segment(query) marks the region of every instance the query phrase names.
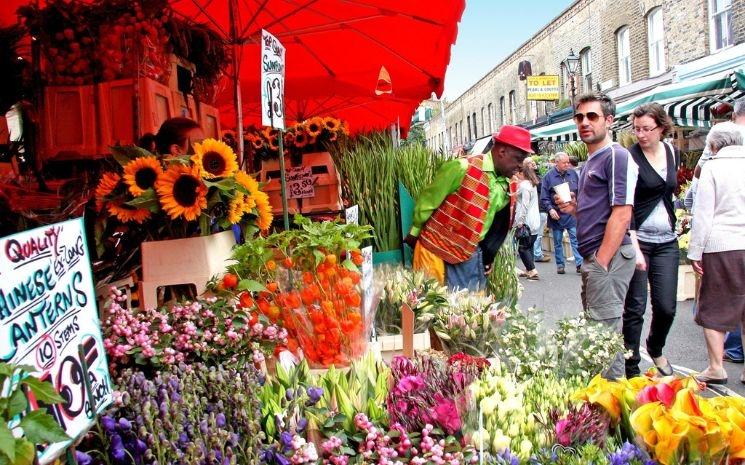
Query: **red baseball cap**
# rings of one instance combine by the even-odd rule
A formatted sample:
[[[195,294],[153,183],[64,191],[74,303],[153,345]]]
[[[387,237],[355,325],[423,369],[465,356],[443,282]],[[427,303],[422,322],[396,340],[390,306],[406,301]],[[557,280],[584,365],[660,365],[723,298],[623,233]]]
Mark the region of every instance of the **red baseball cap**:
[[[498,133],[493,134],[493,140],[496,142],[500,142],[512,146],[528,153],[534,153],[531,147],[531,139],[530,132],[526,129],[518,126],[510,125],[506,125],[501,127]]]

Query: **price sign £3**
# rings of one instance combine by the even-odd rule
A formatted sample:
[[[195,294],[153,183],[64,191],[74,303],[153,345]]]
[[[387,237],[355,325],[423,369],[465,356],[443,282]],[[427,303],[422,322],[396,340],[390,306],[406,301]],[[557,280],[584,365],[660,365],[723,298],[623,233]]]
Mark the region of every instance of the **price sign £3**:
[[[287,170],[286,175],[286,181],[288,194],[288,198],[311,198],[315,197],[314,182],[311,167],[295,167]]]

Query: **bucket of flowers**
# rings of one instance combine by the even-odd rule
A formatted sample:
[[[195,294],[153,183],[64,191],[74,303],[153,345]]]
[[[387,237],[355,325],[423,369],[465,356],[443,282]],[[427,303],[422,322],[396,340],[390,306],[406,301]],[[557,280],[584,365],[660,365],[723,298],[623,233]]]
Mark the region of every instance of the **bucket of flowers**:
[[[423,312],[419,319],[428,323],[438,337],[445,351],[450,354],[461,352],[471,355],[489,358],[495,354],[495,348],[499,340],[500,329],[505,320],[505,312],[494,299],[493,296],[471,293],[465,290],[456,292],[450,294],[447,305]]]
[[[317,223],[298,215],[294,220],[297,228],[263,237],[252,238],[234,250],[233,257],[236,263],[228,267],[228,275],[234,277],[235,286],[227,291],[235,293],[243,306],[265,315],[273,322],[280,322],[290,332],[289,349],[296,352],[298,347],[312,368],[321,368],[345,366],[366,352],[375,305],[363,305],[363,292],[361,284],[361,274],[357,267],[363,262],[359,247],[362,241],[370,237],[370,227],[329,221]],[[364,307],[372,308],[367,314]]]

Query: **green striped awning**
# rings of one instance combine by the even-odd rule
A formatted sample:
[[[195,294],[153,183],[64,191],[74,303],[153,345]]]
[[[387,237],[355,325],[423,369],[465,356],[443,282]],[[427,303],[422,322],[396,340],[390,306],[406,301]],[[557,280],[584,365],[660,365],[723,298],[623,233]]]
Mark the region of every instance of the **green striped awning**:
[[[693,80],[659,86],[622,103],[617,106],[615,130],[619,130],[630,126],[629,117],[635,108],[643,104],[655,102],[664,106],[666,111],[673,119],[676,125],[688,127],[707,127],[711,125],[711,107],[720,102],[732,103],[736,99],[745,96],[745,75],[742,70],[737,70],[705,77]],[[533,140],[547,140],[551,141],[568,140],[578,140],[575,123],[571,120],[560,122],[531,131]]]

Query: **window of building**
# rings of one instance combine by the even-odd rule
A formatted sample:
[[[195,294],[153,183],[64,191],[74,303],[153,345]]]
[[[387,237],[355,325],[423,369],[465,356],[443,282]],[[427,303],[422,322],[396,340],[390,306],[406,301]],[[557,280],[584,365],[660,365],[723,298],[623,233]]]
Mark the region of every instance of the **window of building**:
[[[500,126],[502,126],[506,124],[505,102],[505,97],[503,96],[501,97],[500,98]]]
[[[486,120],[487,122],[485,111],[486,111],[484,107],[482,107],[481,110],[481,132],[482,136],[485,136],[488,128],[486,125]]]
[[[666,65],[664,45],[664,36],[663,15],[661,7],[657,7],[649,13],[647,22],[648,28],[649,65],[649,71],[651,77],[662,73],[666,71]]]
[[[510,109],[509,122],[511,124],[515,124],[517,112],[516,103],[515,91],[514,90],[509,92],[509,105]]]
[[[477,123],[477,119],[476,112],[473,112],[472,114],[473,134],[473,138],[474,140],[478,138]]]
[[[465,140],[470,141],[471,139],[471,117],[469,114],[467,117],[467,139]]]
[[[581,82],[583,92],[589,92],[593,90],[592,71],[591,51],[590,47],[586,47],[586,48],[580,51],[580,70],[582,77],[582,84]]]
[[[733,44],[732,15],[732,0],[709,0],[710,22],[710,30],[711,50],[716,51]]]
[[[630,46],[629,27],[624,26],[616,33],[617,43],[617,50],[619,74],[619,86],[625,85],[631,82],[631,69]]]
[[[494,132],[493,121],[494,116],[493,113],[493,104],[489,103],[487,108],[488,118],[488,129],[490,134]]]

